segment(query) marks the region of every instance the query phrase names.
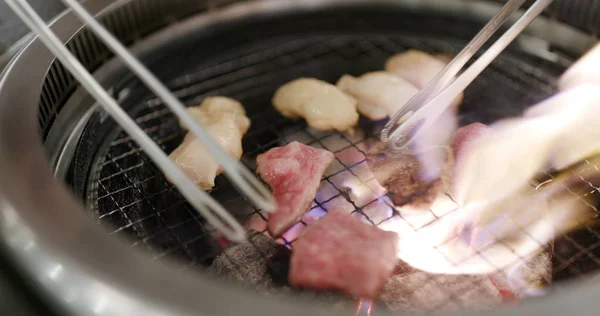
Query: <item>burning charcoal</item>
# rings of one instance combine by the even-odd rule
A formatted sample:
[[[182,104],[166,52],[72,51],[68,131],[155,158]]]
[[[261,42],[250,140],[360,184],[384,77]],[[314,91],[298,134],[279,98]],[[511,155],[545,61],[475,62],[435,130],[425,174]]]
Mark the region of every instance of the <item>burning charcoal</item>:
[[[432,180],[425,180],[425,166],[419,158],[420,153],[416,153],[410,149],[403,150],[396,152],[389,152],[386,144],[380,143],[368,152],[366,156],[369,167],[378,182],[388,190],[388,195],[392,201],[397,206],[410,205],[417,208],[426,208],[430,206],[440,193],[443,193],[448,187],[451,176],[452,167],[454,162],[453,154],[449,147],[436,147],[429,150],[429,154],[435,151],[440,151],[440,154],[444,155],[446,162],[438,177]]]
[[[534,257],[525,265],[524,270],[524,278],[526,283],[536,288],[541,289],[547,287],[552,281],[552,257],[551,253],[547,252],[542,252],[542,253]]]
[[[445,54],[438,54],[434,55],[415,49],[409,49],[403,52],[393,55],[385,62],[385,71],[405,79],[415,85],[419,90],[425,88],[426,85],[438,75],[453,58]],[[452,108],[456,109],[462,104],[464,97],[464,93],[460,93],[452,102]]]
[[[454,310],[458,308],[489,308],[502,303],[502,298],[498,290],[487,275],[478,275],[474,276],[464,275],[452,275],[432,274],[412,269],[394,276],[389,279],[380,295],[379,300],[392,310],[424,311],[439,310]]]
[[[253,286],[267,295],[276,296],[287,295],[294,299],[307,301],[317,299],[337,305],[348,299],[340,293],[324,292],[291,288],[288,284],[288,275],[290,267],[290,257],[291,251],[286,247],[276,242],[263,233],[251,230],[249,243],[233,245],[226,248],[224,252],[215,259],[209,270],[216,275],[238,281],[245,285]]]
[[[521,298],[532,296],[538,296],[543,293],[544,289],[552,282],[552,254],[548,251],[543,251],[518,267],[508,272],[506,279],[516,297]]]
[[[307,227],[301,237],[294,243],[290,271],[290,284],[301,287],[307,287],[323,290],[341,290],[355,297],[373,297],[380,290],[393,269],[396,262],[397,243],[398,239],[397,234],[380,230],[376,227],[359,221],[343,210],[334,207],[324,217]]]
[[[235,279],[245,284],[263,287],[271,287],[283,280],[287,279],[287,274],[281,275],[271,275],[272,272],[286,273],[285,269],[269,269],[270,261],[274,258],[276,262],[287,255],[289,258],[289,248],[277,243],[266,235],[256,231],[250,231],[250,242],[242,244],[231,245],[224,250],[214,261],[209,270],[217,275]],[[276,266],[280,263],[275,263]]]
[[[434,310],[481,309],[491,308],[502,303],[511,302],[531,296],[539,295],[540,290],[551,282],[552,265],[550,252],[544,251],[517,268],[508,272],[501,271],[488,275],[449,275],[428,273],[418,270],[403,262],[398,263],[394,271],[394,276],[389,279],[380,295],[379,300],[392,310],[429,311]]]

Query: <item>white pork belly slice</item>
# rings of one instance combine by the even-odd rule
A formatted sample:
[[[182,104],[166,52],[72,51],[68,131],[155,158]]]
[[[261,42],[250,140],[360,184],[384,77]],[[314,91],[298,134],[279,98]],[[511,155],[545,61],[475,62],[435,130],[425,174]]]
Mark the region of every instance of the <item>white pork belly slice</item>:
[[[271,188],[277,204],[276,211],[269,216],[267,227],[271,236],[277,238],[299,221],[309,209],[314,199],[323,174],[334,159],[334,154],[326,150],[316,148],[297,142],[293,142],[285,146],[273,148],[257,157],[257,173]]]
[[[358,111],[363,115],[373,120],[379,120],[392,116],[404,106],[419,90],[412,84],[406,80],[393,74],[382,71],[377,71],[364,74],[358,77],[354,77],[349,75],[343,75],[338,81],[336,86],[343,91],[349,94],[358,100]]]
[[[323,217],[306,228],[298,240],[294,243],[290,267],[289,281],[292,286],[305,287],[322,290],[339,290],[356,297],[376,297],[393,271],[397,261],[397,247],[398,237],[396,233],[384,231],[372,225],[364,223],[356,219],[346,211],[340,208],[333,208]]]
[[[402,53],[396,54],[389,58],[385,65],[385,70],[410,82],[419,89],[422,89],[444,69],[449,62],[449,57],[446,55],[439,55],[434,56],[422,51],[414,49],[410,49]],[[452,104],[453,108],[457,108],[463,103],[464,95],[462,92],[458,97],[453,100]]]
[[[300,78],[285,84],[278,89],[272,99],[273,106],[285,117],[294,118],[300,117],[304,118],[309,126],[315,129],[324,131],[331,130],[336,130],[342,132],[348,131],[352,132],[354,126],[358,123],[359,115],[356,108],[357,102],[354,98],[346,94],[333,85],[327,82],[313,78]]]
[[[250,120],[246,115],[242,104],[235,100],[224,97],[208,97],[198,106],[188,108],[188,113],[194,117],[204,128],[217,144],[221,146],[230,156],[238,160],[241,158],[243,152],[242,147],[242,138],[250,126]],[[196,138],[194,134],[188,133],[182,142],[169,156],[201,189],[208,190],[215,186],[214,179],[224,170],[205,147],[201,141]],[[183,130],[187,128],[182,125]]]

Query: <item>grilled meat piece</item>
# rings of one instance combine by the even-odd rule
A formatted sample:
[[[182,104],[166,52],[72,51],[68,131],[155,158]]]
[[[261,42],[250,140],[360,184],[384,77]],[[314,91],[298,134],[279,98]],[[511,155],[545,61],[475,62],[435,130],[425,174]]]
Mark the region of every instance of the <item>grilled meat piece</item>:
[[[249,128],[250,120],[246,117],[244,108],[240,103],[232,99],[223,97],[208,97],[198,106],[189,108],[188,113],[194,117],[226,152],[234,158],[239,160],[242,155],[242,138]],[[169,156],[200,188],[207,190],[214,187],[214,179],[224,170],[205,147],[201,141],[196,138],[194,134],[188,133],[182,142]],[[187,128],[182,125],[183,130]]]
[[[302,117],[306,119],[308,125],[313,128],[319,130],[323,130],[352,131],[353,127],[358,123],[359,115],[356,109],[357,102],[355,99],[341,91],[335,86],[327,82],[312,78],[300,78],[285,84],[278,89],[272,99],[273,106],[283,115],[291,118]]]
[[[375,297],[393,271],[396,261],[398,234],[384,231],[372,225],[361,222],[345,211],[338,208],[333,208],[323,217],[306,228],[299,239],[294,243],[289,276],[290,284],[300,287],[307,287],[324,290],[337,289],[356,297]]]
[[[388,59],[385,65],[385,70],[405,79],[413,84],[417,89],[422,89],[442,71],[449,62],[449,57],[442,55],[431,55],[425,52],[414,49],[410,49],[405,52],[394,55]],[[453,108],[458,108],[463,101],[464,97],[462,92],[458,97],[453,100],[452,104]]]
[[[388,195],[392,201],[397,206],[409,205],[419,208],[425,208],[430,206],[440,193],[444,193],[448,188],[451,177],[454,160],[453,155],[450,148],[444,146],[434,147],[426,150],[439,151],[444,156],[446,162],[443,167],[439,172],[440,176],[432,180],[425,180],[424,174],[426,167],[419,158],[419,154],[410,149],[403,150],[396,152],[389,152],[386,144],[380,143],[373,147],[366,155],[368,165],[375,178],[382,186],[388,190]]]
[[[298,142],[293,142],[285,146],[273,148],[257,157],[257,173],[271,188],[277,204],[275,212],[270,214],[267,225],[269,232],[273,238],[277,238],[299,221],[309,209],[314,199],[323,174],[334,159],[334,154],[326,150],[308,146]]]
[[[363,115],[373,120],[379,120],[390,117],[403,107],[419,90],[409,82],[402,78],[383,71],[371,72],[358,77],[354,77],[349,75],[343,75],[338,81],[336,85],[340,89],[358,99],[358,111]]]

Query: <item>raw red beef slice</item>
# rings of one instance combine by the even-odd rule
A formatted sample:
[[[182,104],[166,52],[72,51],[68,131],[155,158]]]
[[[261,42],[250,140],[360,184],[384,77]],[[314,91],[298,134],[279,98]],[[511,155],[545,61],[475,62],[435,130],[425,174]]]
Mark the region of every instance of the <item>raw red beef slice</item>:
[[[460,155],[464,152],[465,148],[469,146],[476,138],[486,133],[490,129],[487,125],[480,123],[476,122],[462,127],[457,130],[454,135],[452,139],[452,148],[454,153],[455,159],[458,159]]]
[[[314,148],[297,142],[293,142],[285,146],[274,148],[257,157],[257,173],[271,188],[277,204],[277,209],[269,218],[267,226],[272,238],[278,238],[288,229],[300,220],[305,213],[309,210],[320,183],[322,176],[334,158],[334,154],[326,150]]]
[[[394,269],[397,259],[397,243],[398,237],[396,233],[384,231],[372,225],[361,222],[344,210],[337,208],[333,208],[322,218],[307,227],[300,238],[293,245],[289,279],[291,285],[295,286],[326,290],[334,289],[343,291],[355,297],[375,297],[382,288]]]

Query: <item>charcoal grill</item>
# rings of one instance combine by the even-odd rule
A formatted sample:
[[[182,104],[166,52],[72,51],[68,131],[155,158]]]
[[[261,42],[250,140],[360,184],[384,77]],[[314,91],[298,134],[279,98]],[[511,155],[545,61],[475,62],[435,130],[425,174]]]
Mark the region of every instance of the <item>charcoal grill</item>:
[[[34,39],[7,65],[0,82],[0,203],[3,244],[39,291],[65,312],[80,315],[213,315],[250,314],[325,315],[354,313],[351,301],[344,308],[332,309],[323,301],[295,301],[294,295],[273,297],[214,277],[204,270],[223,249],[211,228],[199,217],[132,140],[92,100],[41,44]],[[171,1],[149,0],[118,1],[92,0],[85,4],[163,80],[188,105],[194,105],[207,96],[220,94],[238,99],[245,106],[253,125],[243,141],[245,165],[253,169],[256,155],[276,146],[296,140],[337,153],[347,149],[364,150],[362,145],[374,138],[382,123],[363,121],[355,138],[334,132],[314,132],[301,121],[282,118],[269,103],[279,85],[305,75],[333,82],[344,73],[355,75],[381,69],[389,55],[412,48],[439,53],[457,53],[502,5],[493,1],[440,0],[436,1]],[[556,78],[594,43],[600,29],[598,1],[558,1],[467,89],[461,111],[461,125],[476,121],[487,123],[521,113],[525,107],[552,95]],[[141,126],[168,153],[180,143],[183,136],[176,118],[68,12],[54,20],[51,27]],[[583,282],[581,277],[594,275],[600,267],[599,230],[591,225],[555,241],[553,255],[553,288],[547,296],[509,309],[514,314],[559,313],[572,303],[588,313],[596,311],[594,293],[600,293],[598,282]],[[342,174],[356,176],[359,181],[368,182],[352,173],[358,163],[347,165],[338,160],[336,169],[325,176],[322,183],[334,189],[316,198],[314,209],[327,209],[333,202],[345,201],[374,226],[385,219],[370,218],[363,210],[370,202],[358,206],[334,180]],[[220,176],[211,194],[242,221],[263,217]],[[372,315],[387,315],[388,310],[375,306]],[[455,300],[458,293],[448,293],[447,301]],[[294,240],[282,239],[282,243],[292,247]],[[491,314],[506,312],[507,307],[487,313]]]

